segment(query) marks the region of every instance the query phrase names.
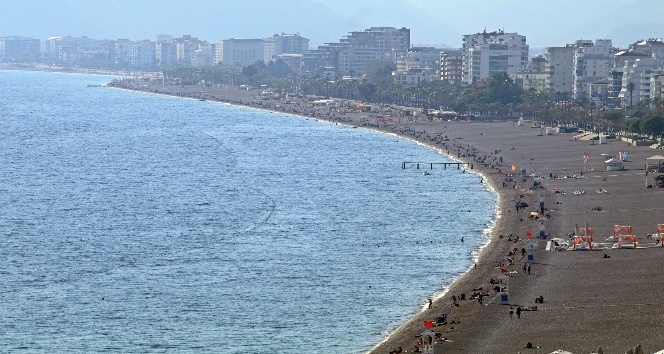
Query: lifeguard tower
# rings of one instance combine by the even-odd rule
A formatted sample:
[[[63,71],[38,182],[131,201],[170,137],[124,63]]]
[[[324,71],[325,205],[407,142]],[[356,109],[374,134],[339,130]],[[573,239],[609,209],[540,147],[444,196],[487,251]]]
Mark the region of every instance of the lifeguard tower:
[[[422,344],[421,353],[426,354],[434,354],[435,335],[437,334],[431,330],[427,330],[421,333],[421,342]]]

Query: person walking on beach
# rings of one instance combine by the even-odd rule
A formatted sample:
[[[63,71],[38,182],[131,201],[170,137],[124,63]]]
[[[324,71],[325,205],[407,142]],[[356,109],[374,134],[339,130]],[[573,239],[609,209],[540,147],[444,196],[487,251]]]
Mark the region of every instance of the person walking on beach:
[[[428,306],[429,309],[433,308],[432,307],[432,300],[430,297],[428,300],[429,305]]]
[[[509,310],[509,317],[512,318],[513,318],[514,311],[512,307],[510,307]]]
[[[517,318],[520,318],[521,312],[521,308],[518,306],[516,310]]]
[[[529,263],[527,266],[527,273],[530,274],[531,274],[531,266]]]

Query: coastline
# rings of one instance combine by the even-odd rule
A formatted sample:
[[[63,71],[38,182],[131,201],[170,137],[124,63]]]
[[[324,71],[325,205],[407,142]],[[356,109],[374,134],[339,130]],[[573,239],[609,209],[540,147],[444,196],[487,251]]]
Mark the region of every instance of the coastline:
[[[256,93],[231,87],[173,87],[148,85],[120,88],[205,100],[212,100],[255,108],[281,112],[389,133],[424,144],[469,165],[497,195],[495,219],[486,242],[476,256],[477,263],[455,279],[442,293],[431,308],[420,311],[372,349],[370,353],[388,353],[400,347],[412,353],[424,329],[423,321],[433,321],[444,313],[448,315],[449,324],[432,328],[438,334],[449,340],[435,343],[436,350],[452,353],[517,353],[529,342],[547,353],[562,349],[578,353],[588,353],[601,347],[608,352],[622,352],[641,344],[647,353],[664,348],[664,341],[653,336],[648,329],[656,328],[664,310],[658,307],[659,295],[650,287],[658,281],[657,270],[664,265],[661,246],[635,250],[606,250],[612,259],[602,259],[602,252],[545,252],[546,240],[537,240],[533,275],[519,272],[525,261],[516,257],[510,265],[508,253],[514,248],[523,248],[527,243],[508,241],[508,234],[523,239],[527,232],[537,233],[537,224],[528,219],[528,210],[512,212],[515,201],[525,201],[536,207],[540,197],[530,189],[534,175],[541,176],[547,192],[544,201],[552,216],[546,223],[546,233],[554,237],[564,237],[579,224],[589,221],[601,238],[610,235],[614,224],[633,225],[640,243],[646,244],[650,242],[644,235],[655,231],[657,223],[664,223],[658,201],[663,191],[643,188],[643,160],[656,152],[644,147],[629,147],[630,159],[625,171],[603,172],[603,151],[615,152],[626,144],[613,141],[604,146],[574,139],[571,134],[542,136],[539,129],[516,127],[511,123],[431,122],[427,120],[405,120],[392,124],[370,124],[358,113],[333,113],[332,109],[285,103],[281,100],[256,98]],[[536,311],[527,311],[520,319],[508,318],[508,305],[500,305],[488,281],[500,275],[500,267],[510,270],[510,304],[514,306],[533,306],[535,297],[542,296],[546,299]],[[530,172],[522,177],[506,170],[513,164]],[[471,297],[472,292],[484,292],[489,295],[482,305]],[[470,295],[455,306],[446,294]],[[584,164],[580,157],[588,149],[593,157],[593,164]],[[572,195],[571,190],[588,190],[583,196]],[[602,213],[591,210],[591,206],[602,204]],[[611,194],[594,194],[598,186]],[[553,189],[566,190],[567,194],[552,194]],[[499,157],[505,159],[501,167],[494,163]],[[446,143],[440,140],[442,134],[451,137]],[[649,267],[656,271],[636,272]],[[639,302],[632,299],[635,292],[639,295]],[[554,175],[570,177],[558,179]],[[585,172],[584,178],[576,178]]]

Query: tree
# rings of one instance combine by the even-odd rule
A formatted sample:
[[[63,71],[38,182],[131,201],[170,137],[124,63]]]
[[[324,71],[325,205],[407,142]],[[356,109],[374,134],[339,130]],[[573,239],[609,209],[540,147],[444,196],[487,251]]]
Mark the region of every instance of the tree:
[[[640,120],[638,119],[637,119],[630,121],[627,125],[627,131],[633,133],[637,134],[641,132],[640,127]]]
[[[379,62],[374,62],[368,65],[366,69],[366,76],[369,82],[377,84],[383,87],[389,86],[393,82],[392,73],[396,68],[395,64],[391,62],[385,61]]]
[[[267,71],[269,75],[274,77],[281,78],[287,77],[292,74],[292,70],[290,66],[281,59],[277,59],[276,61],[270,61],[267,67]]]
[[[359,90],[360,98],[365,101],[371,101],[372,98],[376,92],[377,89],[375,84],[369,83],[365,83],[361,85],[360,84]]]
[[[250,78],[251,78],[257,75],[259,70],[256,64],[252,64],[248,66],[247,66],[242,69],[242,74],[247,77]]]
[[[635,88],[635,84],[633,82],[629,82],[627,85],[627,88],[630,94],[630,107],[634,106],[633,105],[633,92]]]
[[[664,116],[660,115],[653,114],[649,114],[640,121],[639,128],[641,132],[652,136],[653,138],[657,136],[661,136],[664,132]]]

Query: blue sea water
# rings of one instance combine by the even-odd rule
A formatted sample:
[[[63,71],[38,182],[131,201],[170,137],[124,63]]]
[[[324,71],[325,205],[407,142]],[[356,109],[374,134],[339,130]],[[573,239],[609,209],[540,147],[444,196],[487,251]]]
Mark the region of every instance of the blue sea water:
[[[486,230],[495,216],[495,195],[483,186],[478,175],[439,167],[427,176],[415,168],[401,169],[403,160],[434,162],[450,161],[437,151],[394,136],[289,115],[221,104],[91,86],[111,81],[112,77],[53,73],[0,71],[0,347],[10,352],[124,353],[131,352],[259,353],[365,353],[471,265],[479,247],[487,242]]]

